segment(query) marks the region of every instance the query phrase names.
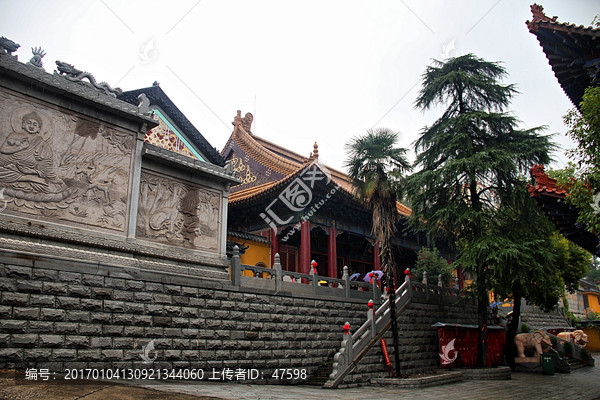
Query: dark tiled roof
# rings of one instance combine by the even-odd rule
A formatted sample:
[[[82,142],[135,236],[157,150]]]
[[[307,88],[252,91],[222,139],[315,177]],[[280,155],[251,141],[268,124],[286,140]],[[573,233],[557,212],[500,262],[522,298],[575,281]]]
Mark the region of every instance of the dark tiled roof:
[[[597,73],[600,60],[600,28],[578,26],[574,24],[556,22],[557,17],[550,18],[544,14],[542,5],[533,4],[531,8],[533,16],[533,20],[526,23],[530,32],[536,36],[560,85],[575,106],[579,108],[585,89],[593,83],[590,73]],[[597,81],[592,84],[597,86]]]
[[[557,187],[557,181],[546,174],[542,166],[533,166],[531,174],[535,181],[535,184],[527,186],[528,190],[543,211],[565,237],[572,242],[580,246],[595,255],[600,255],[600,242],[599,238],[585,229],[581,223],[577,222],[579,210],[565,201],[568,194],[566,190]]]
[[[166,112],[167,114],[180,129],[182,129],[185,135],[203,155],[207,157],[208,161],[219,166],[224,166],[225,162],[217,150],[212,146],[179,109],[159,86],[153,86],[145,88],[125,92],[117,97],[118,98],[136,106],[139,102],[137,97],[142,93],[146,94],[149,100],[151,105],[156,105]]]
[[[230,237],[238,238],[239,239],[252,241],[265,244],[270,244],[270,240],[266,237],[246,232],[232,231],[228,231],[227,234]]]

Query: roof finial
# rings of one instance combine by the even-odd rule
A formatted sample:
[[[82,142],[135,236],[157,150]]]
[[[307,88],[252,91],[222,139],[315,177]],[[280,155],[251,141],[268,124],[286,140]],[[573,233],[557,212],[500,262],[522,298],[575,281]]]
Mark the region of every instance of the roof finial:
[[[12,53],[16,51],[20,46],[20,45],[9,39],[5,37],[1,36],[0,37],[0,54],[5,54],[12,55]]]
[[[242,121],[242,125],[243,127],[246,132],[251,133],[251,127],[253,120],[253,116],[250,112],[246,113]]]
[[[241,110],[237,110],[237,113],[235,117],[234,116],[234,120],[232,123],[232,125],[237,126],[242,124]]]
[[[313,158],[316,160],[318,160],[319,155],[318,150],[318,145],[316,141],[315,142],[313,146]]]
[[[46,54],[42,49],[41,47],[31,48],[33,55],[33,56],[28,63],[29,64],[34,66],[38,68],[43,68],[42,59]]]
[[[536,30],[537,27],[535,25],[540,22],[556,22],[557,16],[551,18],[545,15],[543,10],[543,6],[533,3],[530,7],[533,17],[532,21],[525,21],[530,30]]]

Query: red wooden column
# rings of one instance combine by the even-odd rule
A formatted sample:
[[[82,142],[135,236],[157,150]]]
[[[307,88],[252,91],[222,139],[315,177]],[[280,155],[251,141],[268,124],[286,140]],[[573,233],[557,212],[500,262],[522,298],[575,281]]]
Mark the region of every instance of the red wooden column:
[[[273,269],[274,265],[274,260],[275,254],[279,253],[279,241],[278,237],[277,232],[275,229],[271,229],[270,232],[271,253],[271,266]]]
[[[301,223],[301,246],[300,244],[299,271],[302,273],[309,274],[310,268],[311,257],[310,236],[310,221],[304,219]]]
[[[335,226],[331,226],[329,229],[328,248],[328,276],[332,278],[337,278],[337,255],[336,238],[337,234]]]
[[[379,270],[381,269],[380,256],[380,251],[379,246],[377,241],[376,240],[373,246],[373,269],[375,270]]]

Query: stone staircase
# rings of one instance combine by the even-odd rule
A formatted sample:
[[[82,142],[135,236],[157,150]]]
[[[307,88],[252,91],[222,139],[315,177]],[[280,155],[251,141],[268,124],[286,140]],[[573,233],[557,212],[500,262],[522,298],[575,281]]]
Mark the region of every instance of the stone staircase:
[[[340,350],[333,356],[333,369],[323,387],[328,388],[337,388],[346,376],[353,370],[354,370],[359,362],[390,328],[391,322],[390,300],[388,299],[376,310],[371,306],[367,314],[367,320],[355,333],[350,333],[348,324],[348,330],[344,335]],[[395,295],[396,317],[402,313],[410,303],[412,295],[412,288],[409,275],[403,284],[397,288]]]
[[[333,354],[330,358],[313,372],[307,381],[303,382],[303,384],[314,386],[320,386],[320,387],[324,386],[333,370]]]
[[[538,309],[528,310],[521,313],[521,322],[528,325],[531,331],[539,329],[543,329],[565,327],[571,327],[564,316],[557,311],[546,313]]]

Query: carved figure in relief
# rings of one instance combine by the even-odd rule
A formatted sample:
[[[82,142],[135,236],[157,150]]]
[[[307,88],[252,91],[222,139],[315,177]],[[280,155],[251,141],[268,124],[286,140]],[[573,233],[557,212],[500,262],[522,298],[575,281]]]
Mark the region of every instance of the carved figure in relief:
[[[44,124],[43,119],[36,111],[30,111],[21,117],[20,129],[16,129],[13,123],[13,132],[8,135],[0,147],[0,185],[6,188],[6,194],[19,199],[38,201],[59,201],[67,197],[68,193],[66,185],[56,174],[54,163],[54,153],[51,143],[45,140],[41,131]]]
[[[200,199],[198,190],[190,190],[185,195],[181,201],[181,211],[183,214],[183,224],[182,235],[185,241],[189,242],[190,246],[195,246],[194,242],[196,238],[201,235],[200,226],[200,220],[198,216],[198,211],[200,204]]]
[[[150,175],[142,174],[136,234],[140,237],[145,237],[174,245],[195,248],[215,249],[218,243],[218,232],[221,198],[219,194],[158,177]]]

